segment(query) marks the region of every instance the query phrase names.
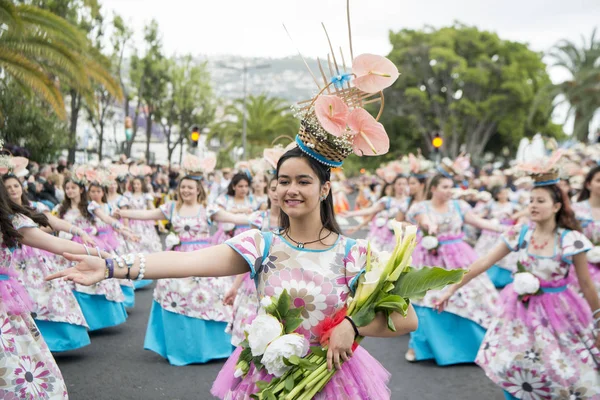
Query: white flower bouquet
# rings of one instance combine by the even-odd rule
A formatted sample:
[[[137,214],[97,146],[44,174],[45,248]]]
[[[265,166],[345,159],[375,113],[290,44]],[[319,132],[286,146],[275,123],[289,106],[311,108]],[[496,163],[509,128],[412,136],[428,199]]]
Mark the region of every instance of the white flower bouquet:
[[[438,254],[438,251],[440,244],[438,239],[436,235],[430,234],[426,229],[422,228],[423,236],[421,240],[421,245],[431,254],[435,256],[439,255]]]
[[[397,312],[406,317],[411,298],[418,299],[424,297],[428,290],[439,289],[462,280],[465,270],[447,270],[435,267],[424,267],[417,270],[411,267],[412,253],[416,245],[416,227],[410,226],[403,228],[399,222],[393,226],[396,237],[396,245],[392,253],[374,256],[368,244],[366,268],[358,279],[358,284],[353,297],[348,299],[348,304],[334,315],[321,322],[317,328],[321,335],[321,346],[309,347],[304,337],[300,338],[293,332],[302,322],[300,316],[303,308],[290,308],[290,298],[285,290],[278,299],[271,298],[272,302],[267,308],[263,319],[254,322],[248,331],[247,340],[241,344],[244,348],[238,362],[236,375],[241,376],[248,373],[250,361],[259,369],[264,367],[274,377],[269,383],[262,381],[255,383],[260,391],[253,398],[271,400],[277,399],[294,400],[310,400],[324,388],[336,372],[327,370],[327,351],[328,339],[333,329],[344,320],[344,316],[350,316],[358,327],[366,326],[373,321],[378,313],[383,313],[387,319],[389,330],[396,331],[392,318],[392,313]],[[267,343],[262,357],[254,355],[253,347],[257,348],[257,354],[262,350],[265,343]],[[262,336],[258,342],[253,343],[255,334]],[[363,338],[359,337],[355,344],[355,348]]]
[[[165,245],[166,249],[171,249],[180,244],[180,241],[179,237],[176,233],[171,231],[167,236],[165,239]]]
[[[535,296],[543,293],[541,289],[539,279],[525,268],[520,262],[517,262],[517,271],[514,276],[513,289],[517,294],[520,301],[524,303],[525,307],[527,307],[531,296]]]

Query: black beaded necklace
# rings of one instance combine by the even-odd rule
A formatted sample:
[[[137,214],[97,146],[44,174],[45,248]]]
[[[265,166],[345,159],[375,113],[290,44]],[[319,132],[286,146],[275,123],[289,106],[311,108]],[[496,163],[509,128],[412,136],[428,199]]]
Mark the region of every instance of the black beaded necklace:
[[[300,249],[304,249],[306,245],[311,244],[322,241],[329,237],[333,232],[331,231],[324,237],[313,241],[307,242],[301,242],[297,241],[291,237],[287,231],[286,230],[285,234],[296,246],[296,247]]]

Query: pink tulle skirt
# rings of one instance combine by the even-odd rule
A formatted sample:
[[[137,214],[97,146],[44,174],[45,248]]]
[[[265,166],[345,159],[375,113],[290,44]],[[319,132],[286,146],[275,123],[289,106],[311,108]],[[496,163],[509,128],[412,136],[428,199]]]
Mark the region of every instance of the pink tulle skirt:
[[[313,398],[319,400],[361,400],[365,399],[376,400],[386,400],[391,398],[391,393],[387,386],[391,374],[374,358],[362,347],[358,347],[349,361],[343,364],[341,369],[334,376],[321,392]],[[251,395],[256,393],[258,389],[254,383],[260,380],[269,381],[273,378],[264,370],[256,371],[252,365],[249,372],[245,378],[234,378],[235,366],[242,350],[239,346],[230,357],[219,373],[210,392],[219,399],[236,400],[249,400]]]
[[[0,307],[4,309],[9,315],[19,315],[31,312],[33,305],[32,301],[26,289],[17,281],[17,275],[15,271],[0,268],[0,275],[6,275],[10,278],[6,280],[0,280]]]
[[[368,234],[368,239],[377,251],[390,251],[394,249],[395,243],[395,239],[394,232],[387,227],[387,222],[384,226],[378,227],[375,222],[374,220],[371,224],[370,230]]]
[[[507,320],[519,319],[528,327],[532,329],[539,325],[548,326],[555,332],[560,333],[577,328],[585,329],[591,322],[591,313],[587,302],[570,287],[559,293],[549,293],[529,297],[528,306],[518,299],[518,295],[513,288],[513,284],[509,284],[500,294],[500,318]],[[558,288],[566,285],[571,281],[571,277],[552,282],[541,281],[541,288]]]
[[[117,235],[113,228],[109,226],[98,227],[98,233],[95,239],[101,249],[103,249],[108,252],[112,252],[118,249],[121,245],[118,240]]]
[[[458,235],[441,235],[437,237],[441,245],[437,249],[437,255],[432,253],[427,250],[419,243],[413,253],[413,264],[415,267],[434,266],[450,269],[465,268],[478,259],[477,254],[471,246],[463,240],[464,234]]]

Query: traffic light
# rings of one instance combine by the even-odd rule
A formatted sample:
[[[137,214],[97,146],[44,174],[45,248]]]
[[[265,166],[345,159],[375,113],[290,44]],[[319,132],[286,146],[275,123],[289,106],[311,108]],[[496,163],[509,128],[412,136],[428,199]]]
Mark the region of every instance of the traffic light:
[[[439,152],[439,150],[442,146],[443,144],[443,140],[439,134],[440,133],[436,133],[431,142],[436,152]]]
[[[198,126],[194,126],[192,129],[191,136],[190,135],[192,149],[193,148],[197,148],[200,135]]]

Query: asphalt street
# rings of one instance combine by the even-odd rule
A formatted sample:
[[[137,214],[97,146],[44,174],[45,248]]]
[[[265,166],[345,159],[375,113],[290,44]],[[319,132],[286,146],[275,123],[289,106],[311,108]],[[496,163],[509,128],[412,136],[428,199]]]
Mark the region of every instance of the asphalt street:
[[[130,310],[127,322],[120,326],[91,333],[91,345],[76,351],[55,355],[68,387],[70,400],[192,400],[212,399],[210,388],[224,361],[216,361],[207,364],[175,367],[156,354],[142,348],[152,299],[152,286],[136,291],[136,306]],[[407,348],[408,336],[386,339],[367,338],[363,343],[364,347],[392,373],[389,385],[394,400],[503,400],[502,391],[488,379],[480,368],[474,365],[439,367],[432,362],[410,364],[403,359]],[[199,338],[199,340],[210,340],[210,338]]]

